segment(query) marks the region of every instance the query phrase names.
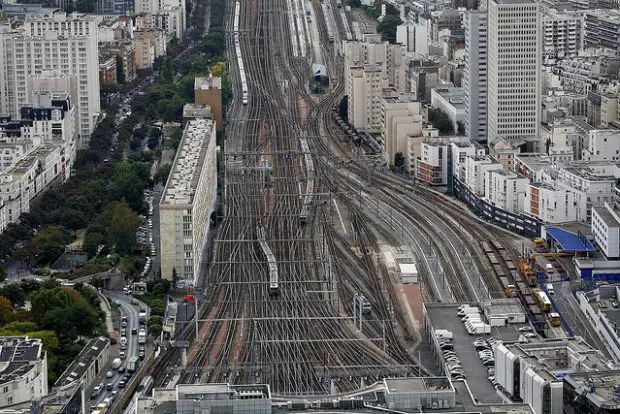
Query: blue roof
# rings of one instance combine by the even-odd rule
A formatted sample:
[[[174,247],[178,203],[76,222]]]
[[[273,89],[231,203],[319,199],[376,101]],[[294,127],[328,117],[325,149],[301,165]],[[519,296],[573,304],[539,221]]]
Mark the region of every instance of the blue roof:
[[[557,243],[563,252],[593,252],[596,250],[592,243],[583,235],[579,235],[562,229],[552,227],[545,229],[546,233],[550,235]]]

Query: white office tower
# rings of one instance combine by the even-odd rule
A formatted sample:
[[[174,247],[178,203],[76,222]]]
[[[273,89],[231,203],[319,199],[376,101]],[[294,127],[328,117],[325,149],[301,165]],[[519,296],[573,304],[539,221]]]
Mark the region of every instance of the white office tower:
[[[55,70],[64,75],[75,75],[77,83],[77,97],[75,101],[78,119],[79,147],[85,147],[95,126],[100,110],[98,46],[98,30],[96,20],[76,13],[67,16],[64,12],[50,15],[34,15],[26,17],[23,26],[15,30],[0,31],[0,112],[11,115],[18,119],[20,108],[28,104],[31,96],[29,92],[29,77],[41,74],[46,71]]]
[[[487,124],[487,43],[487,13],[483,11],[471,11],[464,14],[465,44],[465,67],[463,81],[463,85],[465,92],[465,133],[471,140],[480,141],[486,141],[488,137]]]
[[[488,7],[488,33],[492,34],[488,39],[488,137],[489,141],[500,136],[510,140],[537,136],[540,113],[540,77],[542,53],[539,5],[530,0],[490,0]]]
[[[428,30],[425,24],[420,24],[406,23],[397,27],[396,43],[401,44],[405,47],[406,52],[425,56],[429,54],[428,41]]]

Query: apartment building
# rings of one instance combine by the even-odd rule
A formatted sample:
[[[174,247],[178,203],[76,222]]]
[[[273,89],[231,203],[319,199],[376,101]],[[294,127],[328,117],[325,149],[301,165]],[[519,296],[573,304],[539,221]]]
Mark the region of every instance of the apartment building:
[[[99,81],[101,86],[108,85],[117,85],[117,77],[116,56],[112,55],[113,56],[100,56],[99,61]]]
[[[403,58],[403,48],[400,44],[392,45],[381,41],[380,35],[364,34],[362,41],[347,41],[343,43],[345,62],[345,90],[348,98],[349,116],[349,122],[356,128],[371,133],[377,133],[381,132],[380,118],[382,93],[384,88],[391,88],[398,92],[404,92],[406,88],[405,68]]]
[[[572,149],[573,159],[581,158],[581,154],[577,151],[580,149],[579,142],[579,135],[577,134],[575,126],[571,119],[562,119],[546,125],[542,125],[540,129],[540,142],[539,147],[542,149],[548,149],[550,151],[554,148],[568,148]]]
[[[580,161],[566,164],[556,171],[547,171],[551,177],[555,178],[555,183],[558,187],[568,189],[575,194],[576,217],[578,221],[591,222],[592,207],[602,206],[606,203],[613,203],[615,191],[614,164],[607,162],[588,162]]]
[[[487,70],[487,27],[488,17],[486,11],[469,11],[464,14],[463,19],[465,42],[465,64],[463,77],[465,124],[465,134],[469,139],[477,141],[486,141],[488,137],[487,121],[487,89],[488,85]]]
[[[8,169],[0,173],[0,196],[6,207],[6,217],[7,223],[16,222],[21,213],[26,213],[30,211],[30,201],[48,187],[54,181],[60,178],[63,171],[63,157],[61,153],[62,147],[55,145],[34,148],[14,162]]]
[[[537,136],[540,117],[540,97],[541,85],[540,81],[541,61],[541,21],[538,4],[530,0],[490,0],[488,7],[488,32],[495,35],[488,37],[488,123],[489,139],[494,139],[499,136],[509,139]]]
[[[160,202],[161,266],[162,277],[171,280],[174,268],[179,278],[195,284],[198,278],[205,245],[210,227],[210,216],[215,206],[217,186],[216,155],[216,128],[213,120],[197,119],[187,123]]]
[[[588,10],[584,12],[584,48],[605,48],[610,49],[616,52],[620,52],[620,10],[608,9],[600,10]]]
[[[404,94],[396,95],[385,95],[382,100],[381,105],[381,112],[382,138],[384,145],[385,156],[389,162],[393,162],[396,153],[400,152],[405,155],[407,151],[407,135],[421,136],[425,117],[424,113],[425,111],[421,103],[416,101],[413,96]]]
[[[559,61],[553,70],[558,76],[563,89],[567,92],[572,92],[586,95],[589,91],[598,90],[600,84],[606,84],[612,81],[614,75],[610,68],[615,67],[620,60],[620,58],[614,56],[600,55],[592,55],[567,58]]]
[[[561,58],[576,56],[581,48],[582,38],[583,13],[563,11],[559,12],[554,9],[545,9],[542,18],[542,29],[543,61],[552,63]]]
[[[528,179],[519,175],[512,171],[504,169],[486,171],[484,180],[485,188],[484,192],[486,200],[495,206],[511,213],[519,213],[523,211],[526,189],[529,183]]]
[[[27,17],[22,26],[15,30],[0,32],[0,112],[18,117],[19,109],[29,103],[29,77],[40,75],[49,70],[55,70],[61,74],[75,77],[76,94],[73,98],[77,112],[79,141],[81,147],[86,146],[99,116],[100,109],[98,47],[97,38],[97,24],[95,19],[75,13],[70,15],[63,13],[55,13],[50,16],[46,15],[38,15]]]
[[[619,103],[620,95],[617,85],[599,85],[599,90],[592,90],[587,93],[587,122],[591,125],[597,128],[601,128],[620,127],[620,123],[618,121],[620,117],[620,107]]]
[[[596,129],[588,131],[587,140],[586,144],[582,150],[582,154],[581,159],[584,161],[616,161],[620,160],[620,131],[613,129],[608,129],[600,130]]]
[[[521,143],[516,141],[510,141],[504,138],[500,137],[493,140],[489,142],[488,146],[489,150],[489,155],[502,164],[504,168],[510,171],[514,170],[514,157],[520,153],[519,146],[514,144]]]
[[[448,184],[448,176],[449,156],[450,142],[443,140],[426,140],[421,143],[421,156],[417,158],[416,167],[416,178],[422,183],[432,186],[443,186]]]
[[[610,204],[606,203],[602,206],[592,208],[592,217],[591,228],[598,246],[607,259],[616,259],[620,257],[620,215]]]
[[[552,184],[537,182],[535,183],[527,184],[524,203],[524,212],[538,219],[543,223],[554,224],[573,222],[577,220],[576,194],[565,188],[560,188]]]
[[[543,179],[544,172],[553,165],[553,161],[549,155],[545,153],[521,153],[514,156],[514,171],[528,178],[532,182],[541,182]]]
[[[451,143],[450,151],[452,164],[451,167],[451,171],[453,175],[463,182],[465,181],[465,162],[467,157],[472,156],[485,156],[485,150],[483,146],[474,141],[473,142],[467,141],[455,141]]]
[[[472,155],[465,158],[465,178],[464,183],[475,195],[481,198],[485,196],[485,177],[489,171],[500,170],[504,168],[499,162],[488,155]]]
[[[164,31],[166,35],[173,38],[182,39],[186,30],[185,15],[185,9],[183,8],[171,6],[167,5],[150,14],[149,13],[150,23],[150,27],[160,29]]]
[[[216,126],[217,131],[223,131],[224,127],[223,125],[222,106],[222,101],[221,78],[216,76],[210,75],[206,77],[195,77],[194,88],[195,104],[202,105],[206,105],[210,106]]]
[[[421,55],[428,55],[429,49],[429,34],[427,25],[422,23],[416,24],[410,23],[406,23],[397,27],[396,38],[396,43],[403,45],[405,48],[406,52]]]
[[[348,120],[356,129],[370,133],[379,133],[382,127],[381,120],[381,101],[383,94],[383,71],[379,65],[366,65],[363,67],[355,67],[350,70],[348,76],[350,80],[351,88],[348,98]]]
[[[0,407],[16,405],[40,399],[48,394],[47,354],[40,339],[31,339],[26,336],[2,336],[0,340],[0,392]]]

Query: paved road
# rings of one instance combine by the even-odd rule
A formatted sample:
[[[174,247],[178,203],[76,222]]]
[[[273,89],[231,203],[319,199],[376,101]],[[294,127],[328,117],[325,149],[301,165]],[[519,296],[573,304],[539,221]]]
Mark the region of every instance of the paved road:
[[[148,279],[152,279],[161,271],[160,266],[160,232],[159,225],[160,227],[159,204],[160,200],[163,190],[163,186],[158,185],[154,188],[152,192],[153,200],[153,214],[151,218],[152,219],[153,227],[152,232],[153,242],[156,251],[156,255],[151,257],[152,261],[151,265],[151,269],[147,277]]]
[[[126,357],[122,360],[124,365],[129,357],[133,355],[137,356],[139,351],[138,336],[130,334],[132,328],[140,329],[139,318],[138,314],[141,307],[147,310],[148,315],[148,307],[142,302],[138,305],[132,305],[131,300],[133,297],[117,291],[104,291],[103,293],[119,306],[121,316],[127,316],[127,347],[125,351]],[[112,346],[109,362],[97,378],[92,383],[86,393],[86,397],[90,398],[93,388],[97,385],[105,385],[109,383],[113,384],[113,390],[122,395],[123,389],[118,389],[118,384],[127,372],[120,374],[116,370],[112,370],[111,364],[114,359],[119,357],[120,345],[120,340],[116,345]],[[112,395],[112,391],[104,390],[97,398],[89,400],[91,405],[96,405]],[[121,322],[121,317],[115,317],[113,322],[120,338]],[[108,371],[113,371],[114,375],[110,378],[105,377]],[[146,350],[147,356],[152,350],[149,345]]]

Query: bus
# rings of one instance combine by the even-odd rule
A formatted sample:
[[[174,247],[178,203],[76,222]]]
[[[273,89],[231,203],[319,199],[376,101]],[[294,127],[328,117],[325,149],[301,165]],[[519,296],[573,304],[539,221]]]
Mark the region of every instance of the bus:
[[[548,313],[551,311],[551,302],[545,292],[544,292],[540,290],[534,290],[534,297],[538,305],[543,312]]]

